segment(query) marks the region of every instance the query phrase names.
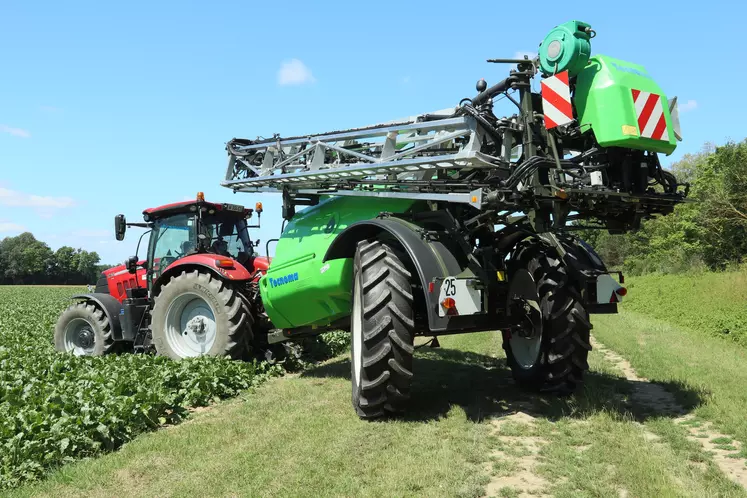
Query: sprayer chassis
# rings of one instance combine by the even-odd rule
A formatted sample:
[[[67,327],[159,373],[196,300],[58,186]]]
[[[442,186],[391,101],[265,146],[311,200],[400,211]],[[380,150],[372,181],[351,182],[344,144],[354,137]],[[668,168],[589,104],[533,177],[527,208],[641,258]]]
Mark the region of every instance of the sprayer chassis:
[[[568,85],[577,103],[573,120],[561,126],[547,126],[542,110],[543,95],[531,92],[531,80],[538,72],[538,60],[492,60],[517,65],[508,78],[488,88],[484,81],[478,82],[478,95],[451,109],[371,126],[306,136],[252,140],[234,139],[227,144],[229,163],[222,185],[236,192],[282,192],[284,227],[267,275],[260,280],[260,298],[271,325],[271,342],[316,334],[334,327],[352,331],[353,405],[360,416],[370,418],[399,410],[409,395],[414,337],[501,329],[508,362],[517,382],[530,388],[573,391],[582,377],[590,344],[590,313],[615,313],[624,293],[622,273],[609,271],[593,249],[570,232],[580,228],[601,228],[616,232],[637,229],[644,218],[671,212],[687,195],[673,175],[662,168],[656,152],[674,150],[674,132],[667,134],[669,142],[654,142],[632,126],[622,123],[626,135],[619,137],[619,126],[597,108],[616,108],[615,119],[635,118],[634,97],[642,91],[663,93],[641,70],[620,70],[626,63],[599,56],[570,77]],[[493,115],[493,98],[503,94],[518,107],[517,114],[500,118]],[[569,30],[578,39],[590,36],[588,24],[572,22]],[[668,132],[672,125],[664,94],[659,103]],[[308,208],[295,214],[298,205]]]

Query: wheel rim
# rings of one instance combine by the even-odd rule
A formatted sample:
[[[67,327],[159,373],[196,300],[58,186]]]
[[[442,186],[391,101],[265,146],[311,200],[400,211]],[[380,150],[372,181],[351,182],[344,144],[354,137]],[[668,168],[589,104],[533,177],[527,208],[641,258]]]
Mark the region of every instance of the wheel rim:
[[[174,352],[181,357],[194,357],[203,355],[210,351],[216,340],[217,335],[216,328],[215,314],[211,306],[199,295],[191,293],[179,295],[169,306],[166,314],[165,333],[167,343]]]
[[[64,343],[65,351],[71,352],[77,356],[91,355],[94,351],[95,345],[95,333],[91,324],[83,318],[75,318],[66,325],[64,332]]]
[[[530,369],[538,362],[540,355],[543,331],[542,322],[542,316],[539,304],[539,298],[534,280],[527,270],[522,269],[516,272],[512,279],[509,297],[509,309],[516,310],[516,305],[512,306],[517,297],[523,300],[521,310],[512,312],[515,317],[517,313],[521,314],[521,324],[517,330],[513,331],[509,340],[511,351],[517,364],[524,369]]]
[[[362,331],[362,301],[360,289],[360,272],[356,277],[353,289],[354,297],[353,301],[351,326],[352,338],[352,360],[354,377],[353,382],[357,386],[361,377],[362,363],[362,348],[363,344]]]

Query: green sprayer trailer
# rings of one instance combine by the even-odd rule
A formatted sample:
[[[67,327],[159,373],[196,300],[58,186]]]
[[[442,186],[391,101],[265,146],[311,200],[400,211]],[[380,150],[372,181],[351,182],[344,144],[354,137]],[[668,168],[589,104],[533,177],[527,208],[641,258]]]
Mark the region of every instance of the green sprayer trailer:
[[[102,355],[116,341],[140,351],[153,350],[176,359],[204,354],[240,357],[248,350],[269,351],[335,328],[351,331],[352,403],[359,417],[374,418],[404,410],[412,387],[414,338],[483,331],[501,332],[509,366],[517,383],[532,390],[572,394],[587,371],[592,313],[614,313],[626,292],[622,273],[609,270],[592,248],[577,236],[578,230],[597,228],[619,233],[638,229],[643,219],[667,214],[687,198],[688,188],[662,167],[658,154],[671,155],[680,139],[677,108],[643,66],[591,52],[592,26],[575,20],[555,27],[543,40],[535,58],[488,60],[513,67],[506,78],[491,86],[479,79],[476,94],[445,110],[364,127],[303,136],[250,140],[236,138],[227,142],[228,166],[222,185],[235,192],[273,192],[282,197],[284,224],[271,262],[255,253],[247,222],[253,211],[233,204],[207,203],[203,198],[144,211],[144,223],[127,224],[121,214],[116,219],[118,240],[128,224],[152,229],[147,261],[131,258],[126,266],[102,275],[101,292],[86,295],[59,320],[57,334],[60,349]],[[495,98],[504,98],[516,106],[515,114],[501,117],[493,114]]]
[[[615,313],[625,291],[622,273],[609,271],[591,247],[573,234],[578,228],[600,228],[619,233],[639,228],[642,219],[670,213],[676,204],[685,200],[688,189],[660,164],[658,154],[672,154],[680,137],[675,98],[671,102],[643,66],[601,55],[591,56],[591,40],[596,34],[587,23],[573,21],[555,27],[541,43],[537,58],[488,60],[515,66],[508,77],[489,88],[484,80],[477,81],[477,95],[443,111],[365,127],[304,136],[252,140],[234,139],[228,143],[229,165],[222,185],[236,192],[276,192],[282,195],[285,224],[267,273],[259,282],[259,296],[271,341],[286,340],[340,328],[352,331],[352,402],[359,416],[369,418],[403,410],[411,392],[414,337],[484,331],[502,333],[508,361],[516,381],[527,388],[565,393],[574,391],[582,380],[590,348],[590,313]],[[492,99],[505,94],[518,108],[512,116],[496,117]],[[532,79],[540,78],[541,92],[532,92]]]

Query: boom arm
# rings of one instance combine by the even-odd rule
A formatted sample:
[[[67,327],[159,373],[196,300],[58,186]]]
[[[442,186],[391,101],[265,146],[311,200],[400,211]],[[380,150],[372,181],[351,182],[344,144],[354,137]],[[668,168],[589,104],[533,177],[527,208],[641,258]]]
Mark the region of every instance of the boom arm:
[[[457,107],[372,126],[297,137],[250,140],[233,138],[227,145],[229,160],[222,186],[241,192],[283,192],[286,204],[321,195],[338,195],[392,197],[467,204],[481,211],[522,211],[529,214],[538,232],[565,226],[572,210],[577,218],[594,218],[615,229],[634,228],[644,216],[670,212],[685,196],[673,176],[662,168],[654,151],[601,146],[595,139],[593,129],[577,118],[562,126],[550,126],[542,112],[544,95],[532,93],[530,83],[539,71],[547,78],[555,77],[550,71],[564,71],[572,93],[579,73],[589,60],[589,39],[593,32],[588,25],[575,21],[555,28],[546,38],[535,60],[494,59],[490,61],[517,63],[517,68],[506,78],[490,88],[481,80],[476,97],[463,100]],[[494,116],[492,97],[511,91],[519,93],[519,113],[501,118]]]

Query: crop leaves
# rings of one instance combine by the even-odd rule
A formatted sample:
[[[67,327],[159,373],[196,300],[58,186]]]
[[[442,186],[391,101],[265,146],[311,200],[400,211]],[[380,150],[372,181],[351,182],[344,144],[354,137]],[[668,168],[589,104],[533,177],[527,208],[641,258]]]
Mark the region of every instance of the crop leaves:
[[[284,371],[283,364],[249,363],[217,358],[198,358],[177,362],[158,356],[127,354],[99,357],[78,357],[54,351],[52,333],[59,313],[71,303],[69,297],[75,289],[64,288],[0,287],[0,489],[14,487],[25,481],[38,478],[50,469],[74,460],[113,450],[143,432],[181,421],[191,407],[204,406],[216,400],[230,397]],[[322,347],[329,354],[339,353],[345,341],[343,337],[333,335],[329,346]]]

